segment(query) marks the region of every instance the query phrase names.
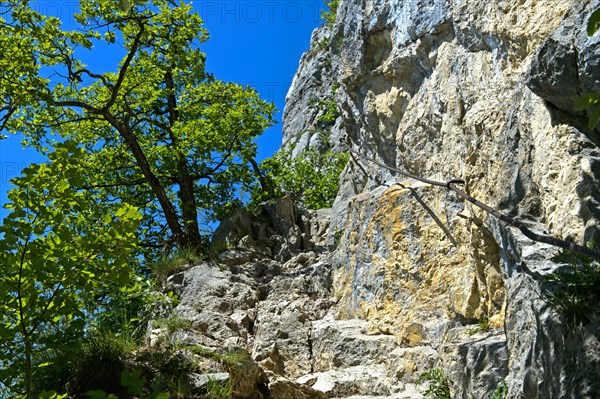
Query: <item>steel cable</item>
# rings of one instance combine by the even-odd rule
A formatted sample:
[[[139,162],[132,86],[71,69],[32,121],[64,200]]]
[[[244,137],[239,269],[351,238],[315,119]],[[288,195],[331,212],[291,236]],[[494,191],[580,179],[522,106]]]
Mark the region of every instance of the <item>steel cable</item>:
[[[463,191],[456,187],[456,184],[467,184],[463,179],[452,179],[445,182],[438,181],[425,178],[389,166],[357,151],[352,148],[346,143],[341,143],[352,153],[381,167],[405,176],[433,186],[444,187],[454,192],[459,196],[502,221],[509,225],[517,228],[527,237],[534,241],[548,244],[554,246],[570,250],[596,259],[600,259],[600,252],[594,250],[585,246],[580,245],[548,235],[535,233],[527,227],[524,223],[506,215],[474,198]]]

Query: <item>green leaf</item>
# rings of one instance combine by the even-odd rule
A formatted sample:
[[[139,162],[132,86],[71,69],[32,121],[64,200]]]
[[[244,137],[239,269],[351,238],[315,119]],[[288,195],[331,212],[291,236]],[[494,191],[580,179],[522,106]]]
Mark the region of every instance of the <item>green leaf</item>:
[[[41,359],[31,371],[19,359],[28,353],[32,357],[47,350],[53,351],[72,344],[83,334],[94,309],[83,310],[86,305],[85,299],[95,293],[95,289],[109,281],[118,287],[119,281],[124,286],[131,284],[131,269],[126,263],[128,252],[136,247],[135,233],[138,227],[139,215],[132,206],[108,226],[100,223],[102,216],[112,214],[122,207],[117,204],[101,204],[92,192],[75,192],[68,183],[69,175],[81,172],[83,154],[70,151],[69,144],[57,145],[48,162],[26,169],[22,176],[14,180],[14,188],[8,194],[13,211],[6,216],[0,226],[0,252],[2,268],[0,275],[0,302],[2,306],[2,327],[0,337],[0,358],[7,359],[2,362],[17,375],[25,376],[44,373],[55,364]],[[28,332],[27,338],[36,349],[32,354],[20,336],[22,329]],[[11,383],[11,389],[22,390],[26,379],[20,378]],[[117,246],[111,236],[112,231],[119,231],[121,238]],[[113,279],[114,273],[118,273],[118,279]]]
[[[578,99],[576,101],[573,107],[574,112],[575,111],[581,111],[587,108],[596,103],[600,102],[600,94],[598,93],[585,93]]]
[[[596,127],[600,122],[600,104],[596,104],[592,109],[592,112],[588,122],[588,128],[591,130],[595,129]]]
[[[118,0],[118,9],[122,12],[126,13],[129,12],[133,5],[133,2],[130,0]]]
[[[45,391],[41,393],[40,393],[38,397],[40,399],[63,399],[67,398],[67,394],[59,394],[53,391]]]
[[[189,236],[199,248],[210,239],[199,230],[202,224],[209,225],[240,206],[239,191],[255,180],[257,173],[252,164],[257,153],[253,140],[274,122],[275,106],[259,98],[255,90],[219,80],[204,71],[205,55],[199,46],[209,38],[201,19],[188,2],[154,0],[152,10],[144,9],[145,0],[99,0],[79,2],[80,8],[67,30],[62,28],[59,19],[46,18],[33,8],[33,2],[15,1],[10,24],[3,25],[0,40],[0,107],[17,107],[3,126],[10,134],[22,135],[27,144],[47,154],[48,162],[26,168],[8,194],[10,210],[0,229],[0,293],[1,315],[0,358],[4,359],[2,366],[19,376],[27,376],[26,350],[18,330],[31,333],[27,338],[38,353],[72,346],[100,318],[109,320],[115,294],[132,283],[132,278],[144,255],[150,258],[154,252],[138,247],[139,240],[157,247],[178,236],[181,246]],[[93,43],[99,39],[123,57],[107,67],[104,74],[43,77],[48,70],[83,71],[87,69],[76,48],[88,48],[94,57]],[[25,377],[11,381],[16,391],[27,391]],[[128,313],[112,318],[124,321],[137,318],[139,313]],[[123,18],[123,12],[138,13],[139,18]],[[106,109],[102,114],[89,113],[81,109]],[[127,129],[114,129],[116,123]],[[67,104],[86,104],[76,108]],[[53,126],[51,136],[46,126]],[[315,187],[327,186],[318,181]],[[18,304],[27,309],[21,313]]]
[[[94,390],[86,393],[86,397],[90,399],[118,399],[118,397],[117,396],[112,394],[108,395],[103,391],[101,390]]]
[[[600,23],[600,8],[598,9],[597,9],[593,12],[588,20],[587,28],[587,32],[589,36],[590,36],[594,35],[597,31],[599,27]]]
[[[137,369],[132,371],[128,370],[124,370],[121,375],[121,384],[128,388],[128,392],[133,395],[139,395],[142,393],[142,389],[145,382],[143,378],[142,379],[142,374],[141,370]]]

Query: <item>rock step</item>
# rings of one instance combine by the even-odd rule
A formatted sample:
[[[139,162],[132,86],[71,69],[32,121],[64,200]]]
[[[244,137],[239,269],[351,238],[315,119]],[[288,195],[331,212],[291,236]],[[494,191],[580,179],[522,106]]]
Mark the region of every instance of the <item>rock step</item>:
[[[318,391],[324,392],[330,396],[336,396],[340,397],[361,394],[390,395],[393,391],[394,381],[387,377],[387,371],[384,365],[370,365],[368,366],[357,366],[340,369],[335,369],[311,374],[298,378],[297,382],[311,384],[312,388]]]
[[[376,335],[367,334],[368,322],[359,319],[341,320],[335,320],[330,317],[313,323],[312,328],[312,342],[314,358],[314,370],[323,371],[376,363],[385,363],[385,359],[397,346],[393,336],[380,334]]]
[[[388,396],[372,396],[356,395],[344,397],[338,397],[333,399],[425,399],[421,392],[412,387],[405,391]]]
[[[426,386],[409,383],[404,383],[395,379],[388,377],[389,372],[384,365],[379,365],[360,366],[356,366],[343,369],[337,369],[324,372],[310,374],[299,378],[298,383],[311,385],[312,389],[325,393],[329,397],[355,399],[423,399],[422,391],[427,388]]]
[[[392,335],[378,334],[367,334],[369,323],[361,319],[336,320],[329,316],[324,319],[314,322],[312,328],[313,359],[314,373],[300,377],[297,382],[309,385],[314,389],[336,398],[379,399],[419,399],[424,397],[420,391],[426,389],[413,383],[421,370],[421,364],[429,366],[430,358],[436,353],[432,349],[416,348],[400,348]]]

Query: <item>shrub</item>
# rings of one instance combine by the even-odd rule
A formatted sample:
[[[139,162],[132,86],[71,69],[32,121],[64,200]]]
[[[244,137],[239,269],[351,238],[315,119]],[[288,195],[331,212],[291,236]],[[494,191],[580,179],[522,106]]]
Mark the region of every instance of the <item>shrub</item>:
[[[339,0],[325,0],[325,4],[328,9],[326,10],[322,10],[321,13],[321,17],[327,26],[331,27],[334,23],[336,18],[338,5],[339,5]]]
[[[310,102],[312,104],[316,104],[316,108],[320,114],[317,118],[317,121],[322,123],[329,124],[333,124],[340,115],[337,104],[335,100],[335,95],[337,90],[340,86],[339,83],[335,82],[332,87],[331,97],[327,99],[311,99]]]
[[[236,350],[223,353],[219,353],[199,346],[191,346],[187,348],[193,353],[201,357],[215,360],[229,368],[237,367],[242,365],[250,359],[249,353],[241,350]]]
[[[588,127],[591,131],[596,128],[600,122],[600,93],[584,93],[575,103],[573,107],[573,111],[582,111],[588,107],[590,111],[590,115],[588,123]],[[587,32],[590,37],[596,34],[600,25],[600,8],[594,11],[588,19],[587,28]]]
[[[65,392],[67,386],[72,377],[73,371],[79,350],[79,346],[76,341],[70,341],[71,345],[65,345],[64,347],[51,349],[47,348],[41,352],[38,358],[34,359],[34,367],[42,372],[33,374],[32,382],[32,391],[36,397],[35,393],[39,393],[47,391]],[[0,398],[11,397],[8,393],[4,396],[0,390]]]
[[[111,331],[98,330],[91,333],[84,339],[79,352],[79,357],[74,368],[72,379],[69,383],[69,392],[77,396],[92,390],[99,390],[124,395],[123,388],[121,384],[121,375],[126,369],[132,353],[138,346],[129,336],[115,334]]]
[[[133,340],[140,341],[145,338],[149,321],[163,317],[171,313],[173,308],[177,305],[177,298],[172,292],[164,293],[156,291],[153,282],[141,276],[137,276],[136,280],[131,286],[118,288],[109,286],[104,290],[98,292],[94,306],[93,319],[90,324],[93,329],[109,330],[122,335],[130,336]]]
[[[544,277],[545,286],[543,290],[543,299],[571,324],[586,323],[592,320],[597,311],[600,298],[600,263],[586,256],[567,250],[563,250],[552,259],[556,262],[565,263],[566,266]]]
[[[232,397],[232,387],[230,383],[217,381],[215,380],[210,380],[206,385],[207,395],[207,399],[228,399]]]
[[[138,366],[142,368],[150,380],[150,384],[154,390],[159,391],[168,392],[172,399],[197,397],[191,393],[187,377],[187,373],[199,371],[198,364],[191,352],[184,349],[181,344],[163,341],[160,345],[156,345],[140,352],[137,358]]]
[[[506,398],[508,394],[508,389],[506,385],[502,382],[497,385],[497,386],[492,395],[491,399],[506,399]]]
[[[481,331],[486,331],[490,328],[490,324],[489,317],[485,315],[484,314],[477,322],[478,326],[468,331],[467,332],[468,335],[473,335]]]
[[[348,155],[344,153],[333,154],[330,150],[323,154],[313,150],[309,150],[290,160],[290,152],[281,152],[262,162],[261,167],[266,179],[271,187],[271,192],[267,192],[257,185],[251,187],[251,207],[261,202],[282,197],[286,194],[290,195],[308,209],[317,209],[329,207],[332,205],[339,188],[339,176],[348,161]]]
[[[168,336],[172,335],[176,330],[193,329],[193,323],[189,320],[176,315],[172,315],[165,318],[157,319],[155,323],[157,327],[166,330],[165,334]]]

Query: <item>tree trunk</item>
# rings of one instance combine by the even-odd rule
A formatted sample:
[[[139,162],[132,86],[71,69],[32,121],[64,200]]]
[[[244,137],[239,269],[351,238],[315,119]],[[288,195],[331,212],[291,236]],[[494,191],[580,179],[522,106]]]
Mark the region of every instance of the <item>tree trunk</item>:
[[[115,127],[130,149],[136,161],[153,192],[156,196],[163,212],[169,228],[176,242],[180,246],[187,246],[186,236],[182,229],[178,219],[177,213],[175,208],[169,199],[165,189],[151,169],[151,167],[137,139],[129,127],[123,125],[112,115],[107,111],[103,115],[112,126]]]
[[[179,151],[178,144],[178,138],[170,128],[169,130],[170,139],[176,151],[177,161],[177,167],[179,190],[179,197],[182,214],[187,246],[200,251],[202,246],[202,242],[199,230],[197,207],[194,192],[194,181],[190,175],[187,160],[185,153]],[[179,115],[175,93],[175,86],[171,68],[165,73],[165,83],[166,87],[170,92],[167,96],[167,102],[169,113],[169,123],[171,129],[179,119]]]
[[[259,166],[255,159],[251,157],[248,157],[247,160],[251,165],[255,174],[257,177],[261,186],[262,190],[269,193],[271,197],[275,196],[274,188],[271,180],[268,184]]]

